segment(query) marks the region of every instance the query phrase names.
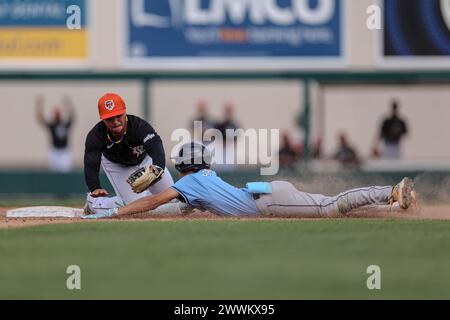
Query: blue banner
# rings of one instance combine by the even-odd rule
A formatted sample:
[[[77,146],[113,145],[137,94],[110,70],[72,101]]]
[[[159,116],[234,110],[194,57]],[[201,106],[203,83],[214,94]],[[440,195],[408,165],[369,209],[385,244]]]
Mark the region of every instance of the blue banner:
[[[81,21],[81,26],[84,27],[85,23],[86,11],[85,0],[0,0],[0,27],[56,27],[65,27],[68,16],[67,9],[72,6],[76,6],[80,9]]]
[[[306,58],[310,59],[343,57],[342,0],[172,0],[127,0],[127,9],[128,27],[126,49],[126,57],[130,59],[136,58],[140,61],[156,58],[221,58],[225,57],[248,58],[260,57],[285,58]]]
[[[450,56],[450,0],[385,0],[384,5],[384,55],[387,57],[401,57]]]
[[[88,33],[86,19],[87,5],[86,0],[0,0],[0,62],[7,61],[12,59],[26,61],[31,64],[35,63],[41,65],[43,59],[49,62],[59,61],[84,61],[88,56]]]

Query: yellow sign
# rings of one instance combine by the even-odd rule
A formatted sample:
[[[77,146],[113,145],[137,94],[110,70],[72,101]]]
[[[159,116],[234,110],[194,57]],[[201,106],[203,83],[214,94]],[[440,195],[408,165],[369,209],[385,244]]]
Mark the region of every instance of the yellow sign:
[[[0,58],[29,59],[48,59],[83,59],[87,58],[88,52],[88,33],[85,29],[77,30],[69,30],[66,28],[57,27],[53,28],[46,27],[44,28],[0,28]]]

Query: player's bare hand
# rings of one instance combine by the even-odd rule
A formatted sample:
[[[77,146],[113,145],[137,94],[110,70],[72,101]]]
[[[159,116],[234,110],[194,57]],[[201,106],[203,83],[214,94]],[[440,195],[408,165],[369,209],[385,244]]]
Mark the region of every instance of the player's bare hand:
[[[91,192],[91,196],[96,198],[97,197],[104,197],[109,195],[107,191],[103,189],[97,189]]]

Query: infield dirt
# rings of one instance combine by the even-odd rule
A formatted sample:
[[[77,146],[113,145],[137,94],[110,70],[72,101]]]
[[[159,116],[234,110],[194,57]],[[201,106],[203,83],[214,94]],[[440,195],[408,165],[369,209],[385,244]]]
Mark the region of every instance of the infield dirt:
[[[402,212],[363,210],[355,211],[340,219],[357,218],[366,219],[370,218],[393,219],[397,219],[450,220],[450,205],[430,205]],[[206,212],[195,212],[190,214],[181,216],[169,215],[163,217],[159,216],[140,215],[126,216],[108,219],[109,220],[128,220],[132,221],[147,220],[192,220],[196,219],[203,220],[209,220],[232,219],[236,220],[245,219],[285,219],[300,220],[306,218],[296,217],[265,216],[263,217],[240,217],[232,218],[219,216]],[[0,208],[0,229],[16,228],[43,225],[79,222],[89,223],[93,220],[88,221],[78,218],[7,218],[6,213],[10,208]]]

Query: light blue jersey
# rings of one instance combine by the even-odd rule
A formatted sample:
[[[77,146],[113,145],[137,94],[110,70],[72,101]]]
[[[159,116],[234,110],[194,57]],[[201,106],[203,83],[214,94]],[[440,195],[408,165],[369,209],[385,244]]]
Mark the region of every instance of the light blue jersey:
[[[184,199],[189,204],[195,208],[209,211],[215,214],[236,216],[243,215],[252,215],[260,213],[251,194],[245,189],[239,189],[225,182],[212,170],[204,169],[194,173],[190,174],[183,177],[172,186]]]

